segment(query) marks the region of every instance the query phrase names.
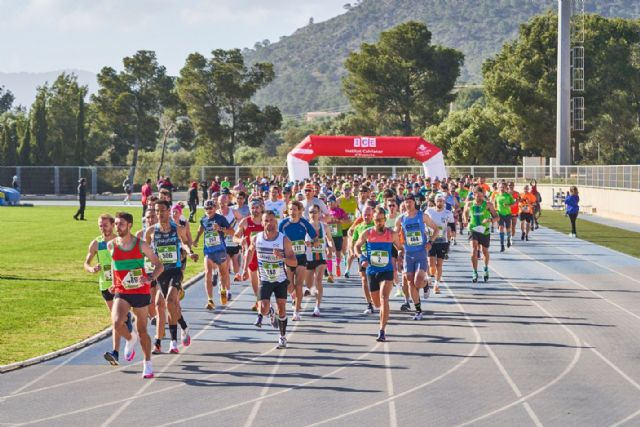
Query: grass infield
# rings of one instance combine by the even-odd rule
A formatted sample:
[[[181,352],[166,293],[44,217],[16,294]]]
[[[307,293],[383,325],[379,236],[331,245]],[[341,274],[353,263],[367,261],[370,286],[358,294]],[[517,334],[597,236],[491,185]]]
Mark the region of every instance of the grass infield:
[[[577,234],[579,238],[632,256],[640,258],[640,233],[635,232],[619,228],[599,224],[582,219],[578,216],[576,227]],[[561,211],[544,210],[540,219],[541,225],[560,232],[568,234],[572,231],[569,218]]]
[[[77,207],[38,206],[30,208],[0,208],[0,218],[4,232],[2,247],[0,251],[0,311],[2,319],[0,323],[0,366],[51,352],[80,341],[107,327],[110,323],[109,314],[98,288],[97,275],[84,272],[83,265],[89,243],[100,234],[97,224],[97,217],[102,213],[114,213],[118,211],[128,211],[135,215],[134,232],[140,229],[141,206],[137,205],[118,207],[88,207],[86,213],[87,221],[75,221],[72,217]],[[196,263],[190,262],[185,273],[185,280],[203,270],[200,261]],[[191,224],[195,236],[196,224]]]

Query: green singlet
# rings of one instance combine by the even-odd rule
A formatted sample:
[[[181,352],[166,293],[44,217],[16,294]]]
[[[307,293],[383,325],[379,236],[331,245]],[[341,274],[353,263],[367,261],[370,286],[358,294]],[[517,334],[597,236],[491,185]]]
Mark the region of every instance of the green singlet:
[[[374,224],[375,225],[373,221],[370,222],[365,224],[364,222],[357,225],[354,230],[353,237],[352,235],[353,240],[352,240],[354,243],[357,242],[361,234],[362,234],[369,228],[374,227]],[[364,244],[363,247],[364,249]]]
[[[98,244],[97,256],[98,262],[101,268],[99,271],[99,287],[100,291],[108,290],[112,283],[111,254],[107,247],[107,243],[102,236],[98,236],[96,240]]]
[[[497,213],[502,216],[506,216],[511,215],[511,207],[515,202],[514,198],[507,192],[500,192],[495,195],[494,199],[496,206]]]
[[[491,214],[487,207],[487,203],[485,199],[480,205],[477,205],[475,201],[471,201],[470,212],[470,221],[468,227],[470,231],[474,231],[482,234],[489,235],[490,231],[490,227],[486,224],[483,224],[483,221],[489,218],[491,218]],[[483,231],[476,230],[475,227],[484,227]]]

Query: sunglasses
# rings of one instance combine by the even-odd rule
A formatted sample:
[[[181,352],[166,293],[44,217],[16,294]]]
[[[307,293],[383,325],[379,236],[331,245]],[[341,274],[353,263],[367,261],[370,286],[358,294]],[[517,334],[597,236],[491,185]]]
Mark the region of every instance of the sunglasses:
[[[208,210],[212,210],[215,208],[211,207],[206,207],[203,209]]]
[[[306,193],[309,192],[313,191],[308,189],[303,191]]]
[[[396,206],[398,205],[394,203],[390,203],[386,205],[389,207]]]

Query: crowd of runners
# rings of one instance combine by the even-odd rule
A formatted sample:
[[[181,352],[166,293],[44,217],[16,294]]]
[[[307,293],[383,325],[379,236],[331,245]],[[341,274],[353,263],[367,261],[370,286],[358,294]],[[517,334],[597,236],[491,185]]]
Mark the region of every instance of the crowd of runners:
[[[357,271],[362,286],[364,315],[380,314],[377,341],[385,341],[392,292],[403,301],[399,308],[418,322],[424,317],[422,303],[433,293],[438,294],[443,284],[443,268],[449,255],[449,248],[463,238],[471,240],[471,283],[488,282],[491,234],[498,233],[501,253],[517,241],[528,242],[532,231],[538,227],[540,199],[535,182],[517,189],[513,182],[498,181],[488,185],[485,178],[431,179],[413,175],[399,177],[315,176],[302,182],[288,182],[280,177],[264,178],[231,187],[227,178],[222,185],[202,186],[204,213],[194,236],[188,224],[196,221],[196,212],[200,204],[197,182],[192,184],[186,201],[191,213],[187,220],[184,202],[175,202],[170,189],[161,188],[157,195],[145,188],[142,224],[127,212],[100,215],[98,222],[100,235],[90,243],[84,266],[86,271],[98,275],[99,288],[111,314],[113,349],[103,355],[112,366],[119,363],[121,337],[125,342],[123,358],[132,362],[138,342],[144,356],[143,378],[153,378],[151,354],[162,354],[166,323],[170,334],[168,353],[179,353],[178,326],[182,347],[192,344],[188,324],[181,311],[183,273],[187,263],[204,259],[205,310],[216,311],[216,303],[226,306],[236,291],[232,283],[250,281],[256,302],[245,309],[256,311],[255,326],[261,328],[266,321],[279,332],[277,348],[287,348],[287,321],[302,321],[302,298],[313,297],[316,303],[310,316],[322,317],[323,287]],[[156,328],[153,339],[147,329],[149,321]]]

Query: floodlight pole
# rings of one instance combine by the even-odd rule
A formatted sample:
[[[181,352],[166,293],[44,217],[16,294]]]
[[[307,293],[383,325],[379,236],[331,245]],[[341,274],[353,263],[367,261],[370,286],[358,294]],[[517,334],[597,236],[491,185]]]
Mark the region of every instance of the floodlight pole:
[[[570,141],[571,136],[570,115],[570,102],[571,92],[570,69],[570,29],[571,7],[571,0],[558,0],[558,21],[557,76],[557,117],[556,140],[556,165],[561,166],[570,165],[571,161],[570,152],[571,152]]]

